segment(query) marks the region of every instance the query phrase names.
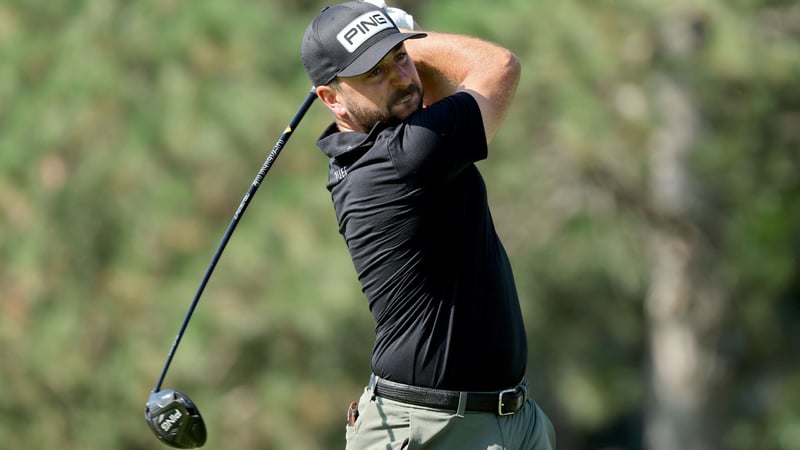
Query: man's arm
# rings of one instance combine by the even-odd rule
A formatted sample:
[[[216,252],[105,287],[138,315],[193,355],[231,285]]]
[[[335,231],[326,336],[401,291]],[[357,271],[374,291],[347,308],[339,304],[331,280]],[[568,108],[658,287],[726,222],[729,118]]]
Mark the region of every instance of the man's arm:
[[[424,31],[429,35],[425,38],[405,41],[405,48],[417,67],[425,91],[424,104],[429,105],[459,91],[466,91],[474,97],[479,105],[488,142],[492,140],[514,95],[520,77],[521,67],[520,62],[512,52],[495,44],[476,38],[468,36]]]

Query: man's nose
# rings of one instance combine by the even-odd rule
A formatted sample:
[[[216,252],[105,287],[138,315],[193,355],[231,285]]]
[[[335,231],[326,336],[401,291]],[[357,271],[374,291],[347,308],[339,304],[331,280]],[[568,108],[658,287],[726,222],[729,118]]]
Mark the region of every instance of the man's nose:
[[[391,67],[391,80],[393,85],[400,86],[408,86],[411,82],[411,78],[407,70],[400,64],[394,63]]]

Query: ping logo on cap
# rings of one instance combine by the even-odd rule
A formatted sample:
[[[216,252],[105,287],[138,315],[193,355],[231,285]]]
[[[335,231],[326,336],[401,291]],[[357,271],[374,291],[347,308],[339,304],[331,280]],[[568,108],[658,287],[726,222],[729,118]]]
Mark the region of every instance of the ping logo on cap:
[[[381,31],[390,28],[395,28],[393,23],[382,11],[371,11],[356,18],[343,28],[337,35],[337,39],[345,48],[349,53],[353,53],[356,49],[366,41]]]

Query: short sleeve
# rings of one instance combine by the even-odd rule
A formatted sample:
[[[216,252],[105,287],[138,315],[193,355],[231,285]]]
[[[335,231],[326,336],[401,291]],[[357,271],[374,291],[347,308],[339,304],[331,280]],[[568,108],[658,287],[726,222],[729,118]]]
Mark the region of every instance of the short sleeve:
[[[396,136],[390,139],[389,150],[396,169],[401,177],[416,177],[423,181],[447,180],[475,162],[485,159],[488,151],[482,119],[478,104],[470,93],[460,92],[444,99],[414,114],[395,130]]]

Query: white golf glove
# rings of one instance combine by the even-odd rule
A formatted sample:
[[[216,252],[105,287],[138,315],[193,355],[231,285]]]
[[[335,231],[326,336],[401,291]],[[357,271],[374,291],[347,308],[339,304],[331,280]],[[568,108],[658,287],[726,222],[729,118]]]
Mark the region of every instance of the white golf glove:
[[[412,15],[399,8],[387,7],[385,0],[362,0],[383,9],[386,12],[399,28],[414,30],[414,20]]]

